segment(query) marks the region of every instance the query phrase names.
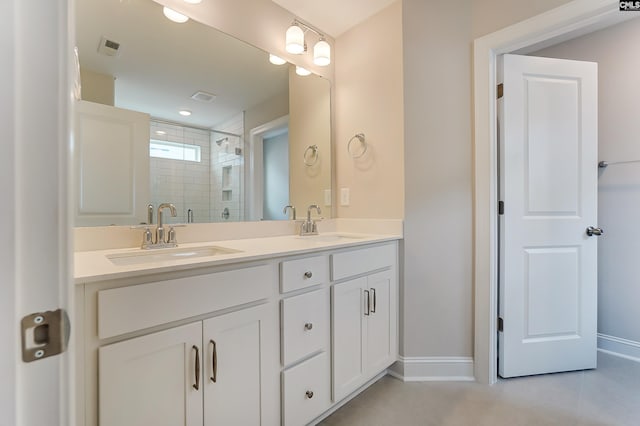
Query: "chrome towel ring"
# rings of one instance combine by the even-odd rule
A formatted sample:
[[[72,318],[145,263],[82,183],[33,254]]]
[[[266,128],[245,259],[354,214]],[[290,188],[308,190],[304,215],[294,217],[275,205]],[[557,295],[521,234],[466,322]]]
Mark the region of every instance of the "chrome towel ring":
[[[361,157],[366,153],[367,149],[367,145],[364,133],[356,133],[349,141],[347,147],[348,152],[351,157],[355,159]],[[360,153],[356,154],[352,151],[352,145],[353,143],[356,139],[359,140],[361,147],[362,145],[362,150]]]
[[[304,164],[309,167],[314,165],[317,163],[319,156],[319,149],[317,145],[309,145],[304,152],[303,157]],[[312,154],[308,155],[310,151],[311,153]]]

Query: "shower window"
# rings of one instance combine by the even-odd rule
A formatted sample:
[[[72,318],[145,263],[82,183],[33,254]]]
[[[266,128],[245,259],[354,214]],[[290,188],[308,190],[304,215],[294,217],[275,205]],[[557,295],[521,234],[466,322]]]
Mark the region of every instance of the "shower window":
[[[155,140],[151,139],[150,142],[150,156],[152,157],[186,161],[197,162],[201,162],[201,147],[197,145],[179,143]]]

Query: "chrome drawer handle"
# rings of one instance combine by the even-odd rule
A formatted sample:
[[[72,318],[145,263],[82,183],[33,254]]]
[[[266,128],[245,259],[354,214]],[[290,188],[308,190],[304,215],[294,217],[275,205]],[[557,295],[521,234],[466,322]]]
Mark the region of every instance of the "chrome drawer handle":
[[[312,274],[313,275],[311,271],[308,271],[304,273],[304,277],[308,279],[312,278]]]
[[[308,331],[312,330],[313,326],[313,324],[311,323],[305,323],[304,328],[304,329]]]
[[[309,399],[313,398],[314,394],[313,391],[306,391],[305,396]]]

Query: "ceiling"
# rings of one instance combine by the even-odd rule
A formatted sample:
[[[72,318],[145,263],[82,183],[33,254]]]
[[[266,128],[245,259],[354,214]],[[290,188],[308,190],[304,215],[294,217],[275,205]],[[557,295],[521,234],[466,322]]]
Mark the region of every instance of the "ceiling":
[[[122,1],[118,0],[76,0],[76,33],[80,63],[83,68],[115,77],[115,106],[145,112],[156,118],[209,128],[288,89],[288,71],[286,66],[275,66],[269,63],[267,53],[207,26],[192,21],[182,24],[173,23],[162,15],[162,6],[151,0]],[[121,44],[118,56],[104,56],[97,52],[102,35]],[[201,90],[216,95],[213,103],[203,103],[189,98],[196,92]],[[178,115],[179,108],[194,112],[189,118]]]
[[[325,32],[332,37],[335,38],[348,30],[396,1],[397,0],[294,0],[271,0],[288,10],[302,20]]]

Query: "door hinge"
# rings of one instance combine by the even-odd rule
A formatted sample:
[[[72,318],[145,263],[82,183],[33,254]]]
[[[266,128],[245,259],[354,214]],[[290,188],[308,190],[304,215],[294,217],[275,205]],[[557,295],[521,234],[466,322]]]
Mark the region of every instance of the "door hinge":
[[[70,335],[70,323],[67,313],[61,309],[53,311],[41,312],[28,315],[22,318],[21,323],[22,349],[22,358],[24,362],[31,362],[62,353],[66,350]]]
[[[503,84],[501,83],[497,85],[497,99],[499,99],[503,97]]]
[[[499,201],[498,204],[498,214],[500,215],[504,215],[504,203],[503,201]]]
[[[504,318],[498,317],[498,322],[497,327],[498,325],[498,331],[501,332],[503,331],[504,322],[503,319]]]

